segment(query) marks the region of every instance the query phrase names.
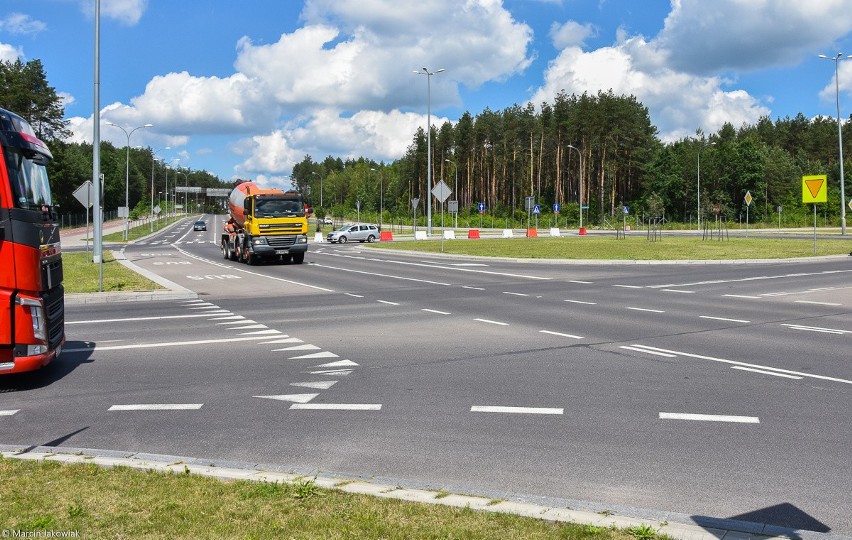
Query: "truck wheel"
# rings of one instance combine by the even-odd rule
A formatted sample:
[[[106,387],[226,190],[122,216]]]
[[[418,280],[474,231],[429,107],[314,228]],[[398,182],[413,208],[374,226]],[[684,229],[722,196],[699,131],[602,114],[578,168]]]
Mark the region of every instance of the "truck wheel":
[[[304,260],[305,257],[305,253],[296,253],[292,255],[293,259],[294,264],[302,264]]]
[[[228,251],[227,242],[226,240],[222,240],[221,247],[224,259],[226,259],[226,260],[230,259],[230,256]]]
[[[231,249],[229,241],[227,244],[228,254],[228,259],[232,261],[237,261],[238,259],[237,253],[235,251]]]

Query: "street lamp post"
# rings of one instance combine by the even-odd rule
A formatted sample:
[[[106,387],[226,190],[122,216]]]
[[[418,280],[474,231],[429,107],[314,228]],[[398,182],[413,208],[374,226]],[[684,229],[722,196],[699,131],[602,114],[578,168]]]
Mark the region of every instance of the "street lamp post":
[[[147,124],[133,128],[129,132],[123,127],[111,122],[105,122],[110,126],[119,128],[124,132],[127,138],[126,153],[126,188],[125,207],[127,214],[125,217],[125,222],[124,241],[128,240],[129,230],[129,161],[130,137],[136,130],[146,128],[153,127],[153,124]]]
[[[841,235],[846,236],[846,213],[845,186],[844,169],[842,143],[842,132],[839,99],[839,61],[842,60],[852,58],[852,55],[845,56],[841,53],[838,53],[834,56],[830,57],[820,54],[818,58],[833,60],[835,63],[835,77],[837,114],[840,170],[841,208]]]
[[[188,188],[188,175],[185,173],[178,170],[176,170],[175,175],[181,174],[184,175],[185,179],[185,190],[189,189]],[[185,194],[184,201],[184,214],[188,213],[187,212],[188,202],[187,196],[188,198],[188,190],[183,193]],[[178,183],[176,179],[175,184]]]
[[[151,228],[150,230],[153,234],[153,225],[154,215],[153,211],[154,207],[155,172],[156,156],[156,151],[151,150],[152,160],[151,189]],[[162,150],[170,150],[172,147],[166,147]]]
[[[431,206],[432,191],[431,174],[431,76],[445,71],[444,67],[434,72],[430,72],[427,67],[422,67],[420,71],[414,71],[415,74],[427,75],[427,193],[427,236],[431,235],[432,229]]]
[[[457,203],[455,216],[454,221],[454,228],[458,228],[457,222],[458,212],[458,169],[457,164],[453,161],[445,157],[445,162],[448,162],[454,165],[455,173],[455,182],[454,191],[455,199]]]
[[[583,225],[583,203],[582,205],[583,197],[583,175],[582,158],[582,154],[580,150],[576,147],[570,144],[566,146],[578,152],[580,163],[579,186],[579,196],[580,218],[580,223],[579,227],[582,231]]]

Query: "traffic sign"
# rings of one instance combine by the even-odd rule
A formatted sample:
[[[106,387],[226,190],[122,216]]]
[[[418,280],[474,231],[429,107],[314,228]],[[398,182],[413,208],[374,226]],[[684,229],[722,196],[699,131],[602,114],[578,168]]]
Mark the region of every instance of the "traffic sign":
[[[561,208],[559,203],[554,203],[553,206],[553,212],[554,214],[558,214],[560,212],[560,208]]]
[[[750,206],[751,201],[752,203],[753,198],[750,193],[750,191],[747,191],[747,192],[744,199],[747,206]]]
[[[535,215],[540,215],[541,211],[541,206],[539,205],[534,205],[532,213]]]
[[[525,199],[525,207],[528,212],[533,208],[534,202],[534,197],[530,196],[526,196]]]
[[[625,205],[623,208],[624,215],[625,214],[629,214],[629,206]]]
[[[90,209],[93,205],[93,185],[90,180],[86,180],[83,184],[76,189],[72,194],[76,200],[77,200],[85,207]]]
[[[452,194],[452,191],[446,183],[441,179],[434,187],[431,192],[441,203],[445,202],[448,197]]]
[[[485,203],[481,202],[479,203],[478,204],[478,210],[480,214],[483,214],[485,211],[485,207],[486,209]]]
[[[415,211],[417,209],[419,202],[420,199],[418,198],[412,198],[411,201],[412,207]]]
[[[826,175],[811,175],[802,177],[802,203],[823,203],[827,202],[827,179]]]

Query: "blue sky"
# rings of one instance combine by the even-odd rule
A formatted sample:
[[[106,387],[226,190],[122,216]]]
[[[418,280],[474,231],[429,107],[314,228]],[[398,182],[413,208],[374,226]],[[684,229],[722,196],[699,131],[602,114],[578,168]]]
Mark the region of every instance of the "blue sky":
[[[498,110],[516,104],[551,102],[558,91],[578,93],[612,89],[616,94],[633,94],[646,105],[664,141],[716,130],[726,121],[738,126],[768,117],[835,115],[834,62],[818,59],[817,54],[852,53],[852,11],[847,0],[502,0],[101,0],[101,119],[127,127],[154,124],[133,134],[131,144],[149,146],[174,165],[207,170],[225,179],[250,178],[271,185],[287,186],[291,168],[309,153],[317,162],[327,157],[366,157],[387,162],[401,157],[418,127],[426,127],[427,78],[411,72],[422,67],[447,70],[430,78],[432,122],[456,121],[464,111]],[[51,85],[66,99],[66,113],[77,141],[92,141],[94,26],[94,0],[0,0],[0,59],[42,60]],[[852,114],[852,59],[840,62],[841,116]],[[120,130],[103,124],[101,137],[123,147],[127,139]]]

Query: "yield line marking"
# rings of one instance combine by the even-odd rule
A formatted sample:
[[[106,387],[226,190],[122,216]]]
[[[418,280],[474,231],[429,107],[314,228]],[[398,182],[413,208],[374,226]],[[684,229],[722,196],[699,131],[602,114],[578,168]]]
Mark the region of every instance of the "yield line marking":
[[[539,332],[541,333],[558,336],[560,337],[564,337],[576,339],[583,339],[583,337],[581,336],[558,332],[546,330],[540,330]]]
[[[303,403],[305,404],[295,403],[288,408],[294,410],[337,410],[360,411],[377,411],[381,409],[382,405],[380,404],[343,404],[325,403],[321,404],[317,403]]]
[[[661,313],[665,313],[665,311],[663,310],[651,309],[647,308],[629,307],[629,306],[625,308],[629,310],[630,310],[646,312]]]
[[[107,410],[112,411],[143,411],[166,410],[196,410],[201,408],[203,404],[130,404],[128,405],[113,405]]]
[[[731,366],[732,369],[734,369],[752,372],[780,377],[798,380],[800,380],[804,377],[799,376],[789,375],[781,373],[776,373],[769,371],[740,366]]]
[[[752,321],[738,319],[708,316],[703,315],[698,317],[699,318],[729,322],[745,323],[749,323]]]
[[[544,408],[524,407],[502,406],[472,406],[470,410],[472,412],[486,412],[499,413],[522,414],[535,414],[556,415],[560,415],[564,414],[564,408]]]
[[[478,318],[476,318],[473,320],[480,322],[491,324],[504,326],[508,326],[509,324],[508,323],[490,320]]]
[[[687,420],[698,421],[730,422],[735,423],[760,423],[759,417],[723,415],[696,414],[682,413],[675,413],[659,412],[659,418],[662,419]]]

